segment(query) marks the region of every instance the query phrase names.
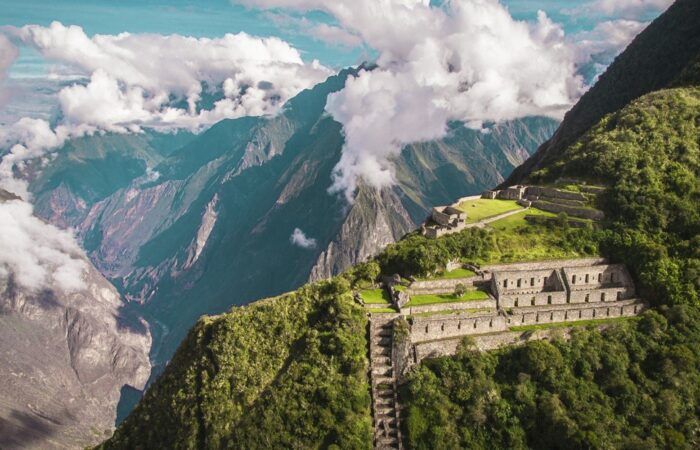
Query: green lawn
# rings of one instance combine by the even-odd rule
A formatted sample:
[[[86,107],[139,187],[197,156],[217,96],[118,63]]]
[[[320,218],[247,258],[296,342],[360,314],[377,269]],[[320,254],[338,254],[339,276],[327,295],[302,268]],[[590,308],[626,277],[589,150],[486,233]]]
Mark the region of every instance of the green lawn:
[[[622,317],[603,319],[594,319],[569,322],[561,322],[542,324],[538,324],[519,326],[510,327],[510,331],[533,331],[542,329],[561,328],[566,328],[574,326],[579,327],[604,325],[605,324],[628,321],[631,320],[638,320],[639,316],[634,316],[632,317]]]
[[[486,292],[479,290],[473,290],[471,291],[467,291],[463,296],[459,297],[453,294],[437,294],[415,295],[411,296],[410,301],[405,306],[409,307],[414,306],[433,304],[448,303],[467,302],[471,301],[484,300],[490,298]]]
[[[432,277],[424,278],[417,278],[423,281],[427,280],[448,279],[464,278],[471,277],[477,275],[473,271],[463,268],[459,268],[448,272],[444,272],[436,275]]]
[[[488,226],[494,229],[504,231],[511,231],[522,226],[531,225],[525,220],[525,216],[530,215],[550,217],[557,217],[557,215],[553,213],[544,211],[534,208],[530,208],[523,211],[490,223]]]
[[[487,199],[478,199],[462,202],[457,207],[467,213],[467,223],[472,223],[510,211],[521,209],[523,208],[513,200]]]
[[[388,292],[384,289],[369,289],[360,291],[360,295],[363,301],[367,304],[389,304],[391,303]]]

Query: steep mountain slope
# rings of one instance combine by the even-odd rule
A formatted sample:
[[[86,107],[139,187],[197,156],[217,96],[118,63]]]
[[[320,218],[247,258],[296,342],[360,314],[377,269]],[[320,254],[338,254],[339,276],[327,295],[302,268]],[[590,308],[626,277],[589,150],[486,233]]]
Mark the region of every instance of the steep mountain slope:
[[[369,437],[365,377],[361,376],[366,355],[357,349],[368,338],[348,288],[365,285],[380,274],[422,275],[459,255],[466,261],[480,261],[496,251],[509,255],[508,238],[528,240],[528,233],[548,234],[551,253],[591,248],[631,268],[639,290],[656,308],[635,319],[610,325],[603,331],[593,327],[573,331],[570,340],[536,341],[487,353],[470,348],[468,339],[457,356],[428,359],[415,368],[401,394],[406,448],[664,448],[693,449],[699,446],[697,431],[700,420],[700,246],[700,215],[694,207],[700,199],[700,87],[662,90],[647,95],[605,118],[566,151],[564,159],[531,175],[533,180],[547,182],[563,176],[581,176],[607,186],[603,205],[607,219],[599,229],[574,229],[554,223],[532,231],[520,229],[486,231],[474,228],[433,240],[414,233],[387,249],[374,262],[361,264],[333,280],[307,285],[294,293],[240,307],[220,316],[200,319],[160,379],[150,388],[142,402],[103,447],[118,449],[163,442],[174,448],[215,447],[240,448],[313,447],[367,448]]]
[[[618,325],[603,333],[593,328],[573,334],[570,341],[536,342],[484,354],[466,347],[456,358],[439,358],[422,365],[410,375],[403,399],[408,408],[406,433],[408,448],[603,448],[694,449],[700,445],[697,429],[700,422],[700,215],[697,210],[700,198],[700,87],[659,90],[644,96],[603,119],[564,152],[554,165],[546,166],[531,175],[529,181],[548,182],[563,176],[585,177],[608,185],[604,205],[608,222],[594,237],[604,255],[627,264],[634,274],[640,293],[658,308],[645,313],[640,320]]]
[[[514,171],[503,185],[517,184],[531,172],[545,166],[559,155],[605,115],[618,110],[642,95],[667,87],[697,83],[697,72],[700,65],[700,3],[695,0],[678,0],[638,35],[623,53],[619,55],[595,84],[566,115],[553,137],[542,145],[532,157]]]
[[[130,316],[124,309],[125,304],[116,290],[88,261],[84,260],[83,287],[70,292],[56,285],[34,290],[30,289],[18,282],[16,272],[0,264],[0,380],[0,445],[3,449],[24,448],[76,448],[97,443],[113,429],[121,388],[126,384],[142,390],[150,374],[148,355],[151,344],[151,336],[146,324]],[[20,217],[29,206],[0,189],[0,206],[16,217]],[[4,233],[12,233],[12,225],[5,222],[2,227]],[[24,263],[29,265],[32,255],[25,255]],[[43,249],[50,256],[49,249]]]
[[[554,130],[554,120],[533,118],[496,125],[486,134],[453,124],[450,135],[441,141],[408,146],[396,162],[399,185],[376,192],[362,185],[352,206],[339,197],[328,194],[332,170],[339,159],[343,142],[342,127],[324,112],[327,94],[343,88],[349,69],[289,101],[282,112],[273,118],[245,118],[222,121],[167,156],[154,152],[163,159],[151,169],[159,174],[158,178],[141,175],[120,188],[113,184],[110,195],[93,195],[89,200],[75,189],[37,180],[35,184],[40,213],[56,223],[74,225],[92,261],[129,299],[144,303],[143,314],[154,325],[155,348],[153,354],[158,363],[168,359],[187,330],[201,314],[221,312],[230,306],[293,289],[311,278],[316,279],[332,275],[371,255],[418,225],[424,218],[430,206],[479,191],[502,180],[513,167],[523,161]],[[294,245],[289,239],[296,227],[313,239],[306,247]]]

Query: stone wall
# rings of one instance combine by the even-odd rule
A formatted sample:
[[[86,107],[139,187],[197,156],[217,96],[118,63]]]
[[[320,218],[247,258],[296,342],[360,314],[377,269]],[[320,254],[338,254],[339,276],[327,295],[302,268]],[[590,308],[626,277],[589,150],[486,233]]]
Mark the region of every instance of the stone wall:
[[[611,287],[586,290],[580,290],[570,291],[569,298],[570,303],[610,302],[632,298],[634,295],[634,289],[627,286],[621,287]]]
[[[474,195],[470,196],[462,197],[456,200],[452,205],[453,206],[458,206],[460,203],[479,199],[483,197],[482,195]]]
[[[570,291],[597,289],[605,287],[632,286],[633,284],[631,277],[623,264],[610,264],[608,265],[600,265],[588,267],[564,267],[562,271],[568,287]]]
[[[547,202],[539,200],[536,200],[531,204],[535,207],[542,210],[554,213],[559,213],[564,212],[572,216],[586,219],[597,220],[602,220],[605,214],[601,211],[596,209],[581,207],[577,207],[554,203]]]
[[[528,186],[526,195],[543,196],[561,199],[570,200],[587,201],[586,197],[582,193],[576,192],[566,191],[554,188],[549,187],[533,186]]]
[[[492,292],[498,296],[504,295],[533,294],[547,290],[556,291],[564,291],[564,286],[556,269],[536,269],[534,270],[504,271],[499,271],[494,273],[492,279]]]
[[[471,276],[473,277],[446,279],[439,279],[414,281],[410,286],[408,291],[409,295],[420,294],[436,294],[440,293],[453,292],[458,283],[468,287],[471,286],[475,283],[483,280],[482,276]]]
[[[404,307],[401,308],[401,313],[405,315],[420,314],[429,312],[446,311],[452,311],[478,309],[491,309],[495,310],[497,307],[497,303],[495,299],[489,299],[487,300],[471,301],[423,305]]]
[[[506,317],[499,315],[491,315],[472,317],[464,317],[457,315],[447,315],[438,317],[413,318],[410,334],[412,343],[443,339],[453,337],[502,331],[507,330]]]
[[[538,270],[543,269],[558,269],[562,267],[582,267],[603,264],[608,261],[604,258],[579,258],[575,259],[566,259],[538,261],[523,263],[513,263],[486,265],[482,267],[482,270],[493,272],[500,271]]]
[[[540,306],[556,304],[567,304],[567,293],[564,291],[548,291],[531,294],[521,294],[501,295],[498,300],[498,304],[500,308],[506,308],[530,306]]]
[[[582,320],[601,319],[632,316],[637,314],[647,307],[644,303],[637,301],[624,301],[620,302],[610,302],[610,304],[600,303],[569,307],[565,309],[555,309],[515,310],[506,320],[507,327],[533,325],[562,322],[573,322]]]
[[[535,200],[540,200],[564,205],[573,206],[578,206],[582,207],[586,205],[585,201],[569,199],[552,197],[546,196],[533,196],[532,199]]]

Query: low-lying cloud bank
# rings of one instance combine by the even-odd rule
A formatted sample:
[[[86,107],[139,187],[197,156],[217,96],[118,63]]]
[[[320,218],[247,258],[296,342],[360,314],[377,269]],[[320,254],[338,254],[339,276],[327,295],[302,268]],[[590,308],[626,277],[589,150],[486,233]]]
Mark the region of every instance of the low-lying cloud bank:
[[[54,21],[50,26],[29,25],[19,28],[7,27],[9,33],[24,44],[34,48],[49,60],[57,61],[89,77],[87,84],[75,84],[59,92],[59,100],[65,123],[91,125],[107,131],[135,131],[141,126],[170,129],[175,128],[196,129],[227,118],[275,113],[285,101],[304,89],[325,79],[331,72],[317,61],[305,63],[297,49],[279,38],[257,38],[244,33],[230,34],[214,39],[175,35],[141,34],[96,35],[89,37],[80,26],[67,26]],[[198,104],[206,94],[206,87],[218,95],[211,108],[198,108]]]
[[[4,202],[0,200],[0,276],[6,277],[12,274],[14,281],[21,287],[31,292],[35,292],[44,289],[59,289],[66,292],[71,292],[84,287],[83,273],[87,267],[82,251],[70,231],[64,231],[44,222],[33,215],[31,204],[21,200],[12,200]]]
[[[98,132],[138,132],[144,127],[165,131],[180,129],[199,130],[226,118],[275,114],[286,101],[304,89],[324,80],[332,72],[317,61],[304,62],[299,51],[286,42],[274,37],[260,38],[243,33],[229,34],[216,39],[150,34],[87,35],[81,27],[54,22],[49,26],[28,25],[20,28],[6,26],[3,31],[18,42],[36,49],[48,60],[59,63],[55,68],[84,75],[83,79],[60,90],[57,96],[62,118],[53,128],[44,119],[24,118],[0,129],[0,149],[9,149],[0,166],[0,186],[28,199],[25,182],[15,176],[27,160],[44,156],[46,152],[61,145],[68,139]],[[0,36],[0,81],[16,57],[17,49],[5,36]]]

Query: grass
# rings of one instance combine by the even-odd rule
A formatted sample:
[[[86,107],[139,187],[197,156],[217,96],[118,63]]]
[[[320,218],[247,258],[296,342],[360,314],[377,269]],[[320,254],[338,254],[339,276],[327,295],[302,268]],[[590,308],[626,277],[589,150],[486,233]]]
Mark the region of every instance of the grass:
[[[458,205],[458,208],[466,212],[467,214],[467,223],[473,223],[507,212],[523,208],[513,200],[487,199],[476,199],[463,202]]]
[[[490,223],[488,226],[496,230],[503,231],[512,231],[523,226],[533,226],[525,220],[525,217],[529,215],[551,217],[557,217],[555,213],[548,212],[534,208],[530,208],[523,211]]]
[[[471,277],[477,275],[473,271],[463,268],[459,268],[448,272],[444,272],[436,275],[432,277],[422,278],[418,278],[419,280],[424,281],[428,280],[449,279],[466,278]]]
[[[562,322],[542,324],[538,324],[519,326],[510,327],[510,331],[534,331],[543,329],[560,328],[566,328],[574,326],[578,327],[593,326],[627,321],[632,320],[638,320],[640,316],[635,316],[631,317],[621,317],[602,319],[594,319],[569,322]]]
[[[372,313],[396,313],[397,311],[396,309],[392,308],[373,308],[369,310]]]
[[[453,294],[438,294],[412,295],[410,301],[404,306],[408,307],[432,304],[451,303],[475,301],[488,299],[489,297],[486,292],[479,290],[473,290],[471,291],[467,291],[464,295],[460,297]]]
[[[543,225],[530,223],[525,220],[525,215],[533,215],[555,217],[554,214],[531,208],[526,211],[508,217],[489,224],[493,230],[494,244],[492,249],[486,257],[477,260],[476,262],[483,264],[522,262],[538,260],[564,259],[597,256],[597,248],[588,246],[562,245],[562,240],[565,236],[564,230]]]
[[[360,291],[360,295],[365,304],[387,304],[387,305],[391,303],[388,292],[384,289],[369,289]]]

